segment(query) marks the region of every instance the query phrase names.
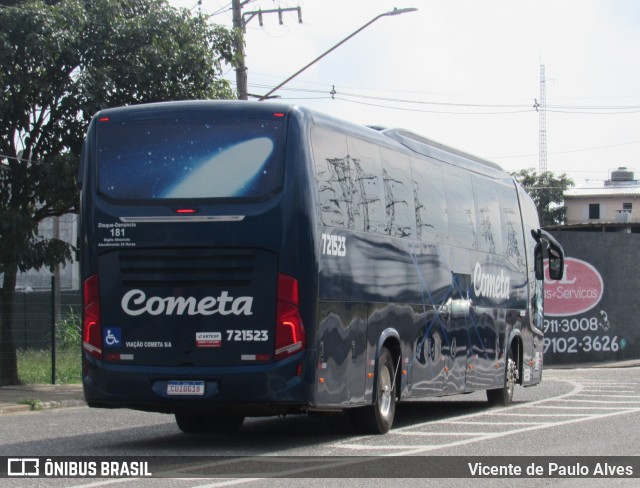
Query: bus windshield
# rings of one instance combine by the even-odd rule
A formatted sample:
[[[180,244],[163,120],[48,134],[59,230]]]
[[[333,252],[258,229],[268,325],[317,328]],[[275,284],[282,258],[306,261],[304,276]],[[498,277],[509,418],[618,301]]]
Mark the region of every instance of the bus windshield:
[[[160,200],[167,199],[256,198],[268,196],[279,188],[282,178],[282,162],[283,120],[218,120],[173,118],[167,119],[119,121],[102,119],[97,128],[98,187],[101,194],[114,200]]]

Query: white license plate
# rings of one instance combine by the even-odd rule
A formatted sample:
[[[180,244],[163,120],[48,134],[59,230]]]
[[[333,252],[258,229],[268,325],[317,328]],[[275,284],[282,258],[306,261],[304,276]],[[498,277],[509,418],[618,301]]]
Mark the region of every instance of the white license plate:
[[[169,381],[167,385],[167,395],[184,396],[203,396],[205,391],[205,385],[204,381]]]

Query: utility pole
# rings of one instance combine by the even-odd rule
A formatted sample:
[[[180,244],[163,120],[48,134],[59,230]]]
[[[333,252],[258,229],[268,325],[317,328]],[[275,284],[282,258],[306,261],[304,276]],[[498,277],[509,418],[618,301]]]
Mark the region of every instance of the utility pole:
[[[261,26],[263,25],[263,14],[277,13],[279,17],[279,21],[282,26],[283,22],[282,12],[298,11],[298,22],[302,24],[301,7],[287,8],[282,8],[266,10],[261,10],[243,13],[242,8],[253,0],[232,0],[232,14],[233,26],[238,36],[235,42],[236,61],[237,65],[236,70],[236,81],[238,96],[238,100],[248,100],[248,83],[247,68],[245,63],[244,34],[246,25],[257,15]]]
[[[232,0],[232,12],[233,26],[237,36],[235,43],[236,69],[236,81],[238,96],[238,100],[248,100],[247,77],[247,69],[245,63],[244,38],[243,32],[244,28],[242,18],[242,6],[247,3],[247,1],[243,2],[240,0]]]

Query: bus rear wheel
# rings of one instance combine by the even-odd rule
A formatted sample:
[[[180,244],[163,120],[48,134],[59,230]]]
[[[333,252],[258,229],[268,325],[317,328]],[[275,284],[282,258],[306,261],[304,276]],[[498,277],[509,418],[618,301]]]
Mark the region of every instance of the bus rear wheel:
[[[236,433],[241,427],[244,421],[244,416],[221,416],[201,414],[183,413],[175,413],[176,423],[182,432],[192,434],[230,433]]]
[[[493,406],[508,406],[512,404],[514,390],[518,379],[517,364],[513,358],[510,349],[509,351],[505,368],[504,386],[499,389],[487,390],[487,396],[489,404]]]
[[[395,372],[392,355],[387,348],[383,348],[380,355],[376,371],[376,382],[374,393],[373,405],[362,408],[355,409],[351,411],[353,421],[361,432],[369,434],[385,434],[390,430],[394,420],[396,403],[395,386]]]

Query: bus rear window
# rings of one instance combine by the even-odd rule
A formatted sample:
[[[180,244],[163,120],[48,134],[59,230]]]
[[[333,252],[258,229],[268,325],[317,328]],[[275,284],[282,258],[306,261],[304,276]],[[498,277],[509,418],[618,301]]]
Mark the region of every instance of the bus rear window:
[[[100,121],[97,131],[98,183],[99,192],[112,199],[123,200],[200,199],[221,198],[257,198],[266,196],[276,191],[282,180],[282,162],[283,120],[218,120],[166,118],[166,119],[121,122],[112,120]]]

